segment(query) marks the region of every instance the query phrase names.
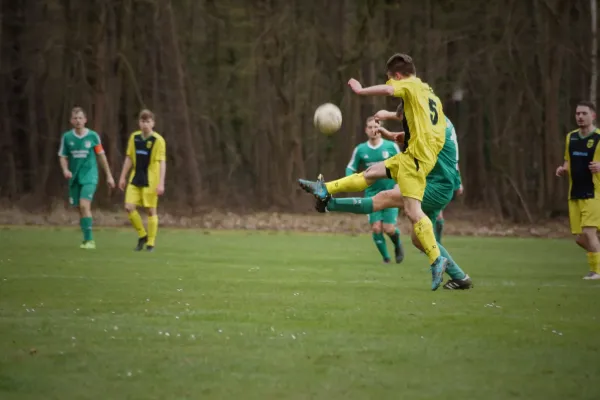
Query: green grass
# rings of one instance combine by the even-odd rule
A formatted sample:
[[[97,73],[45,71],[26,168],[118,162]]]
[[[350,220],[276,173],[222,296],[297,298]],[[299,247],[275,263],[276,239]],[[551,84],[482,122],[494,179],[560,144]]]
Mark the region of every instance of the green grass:
[[[132,253],[135,237],[129,230],[96,230],[97,251],[78,250],[80,235],[75,229],[0,229],[0,397],[4,399],[315,399],[599,399],[600,366],[600,283],[580,279],[587,272],[585,255],[569,240],[446,238],[446,246],[475,281],[475,290],[461,292],[431,291],[426,258],[408,246],[404,264],[382,265],[369,236],[245,233],[161,230],[156,253]]]

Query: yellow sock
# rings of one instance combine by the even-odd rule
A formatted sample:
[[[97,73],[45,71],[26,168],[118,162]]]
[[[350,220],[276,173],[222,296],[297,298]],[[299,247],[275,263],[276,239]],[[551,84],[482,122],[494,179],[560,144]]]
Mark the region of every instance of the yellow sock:
[[[141,238],[145,236],[146,236],[146,231],[144,227],[142,219],[140,215],[136,209],[128,214],[129,218],[130,221],[132,225],[137,232],[139,237]]]
[[[155,240],[157,235],[158,225],[158,217],[159,216],[156,215],[152,216],[148,216],[148,240],[147,245],[151,246],[155,246]]]
[[[367,181],[364,177],[363,173],[358,174],[353,174],[340,179],[325,183],[325,185],[329,194],[333,194],[343,192],[360,192],[366,189],[369,185]]]
[[[587,254],[588,262],[590,269],[590,271],[598,273],[600,273],[600,253],[598,252],[588,252]]]
[[[424,249],[424,250],[428,257],[431,265],[433,264],[437,258],[441,255],[440,250],[437,245],[431,220],[427,216],[423,216],[414,226],[414,231]]]

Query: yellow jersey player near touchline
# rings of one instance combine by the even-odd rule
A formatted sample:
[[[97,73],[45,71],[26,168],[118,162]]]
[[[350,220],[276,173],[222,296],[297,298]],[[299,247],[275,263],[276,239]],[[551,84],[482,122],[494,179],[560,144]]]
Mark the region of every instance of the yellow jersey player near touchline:
[[[575,116],[578,129],[567,134],[565,148],[565,162],[556,169],[556,176],[568,175],[569,181],[568,203],[570,224],[572,234],[576,235],[576,243],[586,251],[590,272],[582,279],[591,280],[600,280],[600,242],[597,235],[600,224],[600,130],[595,127],[596,111],[594,103],[586,101],[582,101],[577,104]]]
[[[398,145],[394,142],[382,138],[378,129],[380,125],[372,115],[366,119],[365,130],[368,140],[356,146],[353,152],[350,160],[346,168],[346,176],[351,175],[376,163],[381,162],[390,157],[400,152]],[[384,233],[388,235],[392,241],[394,247],[395,263],[401,263],[404,258],[404,254],[400,238],[400,232],[397,226],[398,208],[392,207],[368,214],[368,219],[371,226],[373,240],[382,258],[384,263],[390,263],[390,259],[385,238]],[[382,179],[365,189],[365,197],[371,197],[384,190],[392,189],[396,183],[391,179]]]
[[[435,94],[430,86],[416,77],[416,70],[412,58],[405,54],[395,54],[387,62],[386,67],[389,80],[384,84],[365,88],[354,78],[347,83],[355,93],[361,95],[380,95],[400,97],[404,103],[406,150],[386,160],[384,165],[376,164],[362,173],[353,175],[331,182],[299,180],[300,187],[323,201],[335,193],[344,192],[357,192],[365,189],[378,179],[388,176],[397,182],[401,195],[401,201],[382,192],[371,198],[364,199],[355,204],[356,198],[344,205],[339,203],[340,211],[354,212],[360,206],[368,213],[392,207],[403,207],[406,215],[413,224],[413,230],[429,259],[432,277],[431,288],[436,291],[442,282],[449,260],[441,254],[435,238],[432,222],[422,210],[421,205],[426,185],[426,177],[433,168],[445,141],[446,119],[440,99]]]
[[[125,191],[125,207],[129,218],[138,235],[138,241],[135,251],[142,251],[146,245],[146,251],[154,251],[158,227],[158,217],[157,213],[158,197],[164,194],[165,188],[166,162],[166,143],[163,137],[153,130],[155,122],[155,115],[149,110],[145,109],[140,112],[139,121],[140,130],[133,132],[129,137],[126,154],[119,182],[119,188]],[[143,207],[147,209],[148,215],[147,233],[137,207]],[[127,177],[131,169],[132,171],[127,182]]]
[[[87,118],[84,110],[80,107],[74,107],[71,112],[71,123],[74,128],[62,134],[58,155],[63,175],[69,182],[69,201],[72,206],[79,208],[80,218],[80,225],[83,235],[83,241],[79,247],[83,249],[95,249],[96,245],[93,237],[92,228],[93,222],[91,210],[91,204],[98,185],[98,176],[97,157],[106,175],[107,183],[110,188],[114,188],[115,184],[99,135],[94,131],[86,128]]]

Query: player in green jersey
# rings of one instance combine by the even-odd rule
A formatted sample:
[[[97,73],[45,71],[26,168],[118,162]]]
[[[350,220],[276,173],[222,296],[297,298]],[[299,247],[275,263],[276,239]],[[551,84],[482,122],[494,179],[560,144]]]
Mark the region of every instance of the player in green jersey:
[[[351,175],[376,163],[384,160],[400,152],[398,145],[394,142],[382,139],[378,129],[380,125],[373,116],[369,116],[366,121],[365,132],[368,137],[368,140],[356,146],[354,150],[350,161],[346,168],[346,176]],[[400,239],[400,232],[397,225],[398,208],[389,208],[368,214],[369,222],[371,226],[373,240],[385,263],[389,263],[390,259],[384,235],[384,232],[389,236],[394,246],[394,251],[396,263],[401,263],[404,257],[404,253]],[[365,189],[365,197],[371,197],[382,191],[394,188],[396,184],[392,179],[382,179]]]
[[[73,129],[63,133],[58,154],[61,168],[64,176],[69,182],[69,201],[72,206],[79,208],[80,218],[80,225],[83,235],[83,241],[79,248],[86,249],[95,249],[96,247],[92,232],[92,223],[91,205],[98,182],[98,171],[96,157],[98,158],[106,174],[109,187],[114,188],[115,184],[99,135],[95,132],[85,127],[87,120],[84,110],[79,107],[74,107],[71,113],[71,122]]]

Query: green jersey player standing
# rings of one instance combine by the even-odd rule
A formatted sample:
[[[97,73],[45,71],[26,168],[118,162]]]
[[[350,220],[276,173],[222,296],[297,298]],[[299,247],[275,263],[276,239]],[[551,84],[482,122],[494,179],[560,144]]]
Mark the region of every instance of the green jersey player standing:
[[[85,127],[87,121],[84,109],[75,106],[71,113],[71,123],[74,128],[62,134],[58,156],[64,177],[69,181],[69,203],[73,206],[79,208],[80,220],[80,225],[83,235],[83,241],[79,248],[86,249],[95,249],[96,247],[92,232],[92,223],[91,204],[98,182],[98,171],[96,157],[98,157],[107,177],[107,182],[110,188],[114,188],[115,184],[99,135],[95,132]]]
[[[379,124],[372,115],[366,119],[365,133],[368,137],[367,141],[356,146],[354,150],[350,161],[346,168],[346,176],[351,175],[376,163],[381,162],[401,151],[396,143],[382,139],[378,130]],[[404,253],[400,239],[400,232],[397,226],[398,208],[389,208],[368,214],[369,222],[371,226],[373,240],[385,263],[389,263],[390,259],[384,235],[384,233],[388,235],[393,243],[396,263],[401,263],[404,257]],[[365,196],[371,197],[382,191],[391,189],[395,186],[395,182],[391,179],[383,179],[376,182],[365,190]]]

